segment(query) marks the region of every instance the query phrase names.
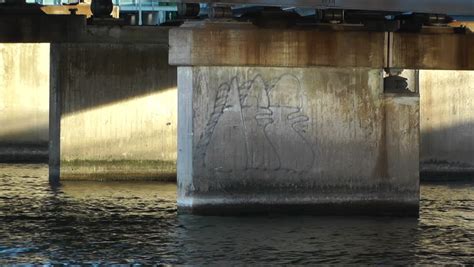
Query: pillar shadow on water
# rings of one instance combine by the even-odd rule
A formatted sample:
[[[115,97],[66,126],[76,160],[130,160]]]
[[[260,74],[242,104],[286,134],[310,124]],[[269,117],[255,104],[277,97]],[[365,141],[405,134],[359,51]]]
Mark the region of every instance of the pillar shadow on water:
[[[181,254],[183,262],[192,262],[200,264],[221,263],[243,263],[304,264],[400,264],[416,264],[416,251],[415,246],[418,237],[417,230],[418,223],[416,219],[356,217],[350,218],[334,217],[213,217],[179,216],[180,228],[177,239],[183,241]],[[209,255],[201,259],[200,255]]]

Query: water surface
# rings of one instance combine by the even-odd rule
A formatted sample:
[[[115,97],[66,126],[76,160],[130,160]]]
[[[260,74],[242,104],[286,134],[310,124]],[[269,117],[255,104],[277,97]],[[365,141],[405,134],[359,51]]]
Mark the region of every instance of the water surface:
[[[299,216],[222,217],[178,216],[176,212],[176,185],[147,182],[65,182],[59,188],[51,188],[47,180],[48,170],[46,165],[14,165],[0,164],[0,263],[111,263],[234,264],[238,263],[299,264],[317,263],[350,264],[474,264],[474,182],[434,184],[422,184],[420,219],[381,217],[321,217]]]

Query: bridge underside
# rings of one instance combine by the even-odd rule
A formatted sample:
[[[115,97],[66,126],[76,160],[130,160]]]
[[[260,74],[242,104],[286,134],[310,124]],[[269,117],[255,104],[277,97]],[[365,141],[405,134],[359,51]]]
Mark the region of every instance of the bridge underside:
[[[211,4],[248,5],[271,6],[291,7],[314,8],[321,8],[319,9],[332,8],[354,10],[394,11],[405,12],[437,13],[441,14],[470,15],[474,15],[474,3],[469,0],[421,0],[417,1],[405,0],[399,0],[395,1],[391,0],[210,0],[206,1],[198,0],[165,0],[161,2],[198,3],[203,2]]]

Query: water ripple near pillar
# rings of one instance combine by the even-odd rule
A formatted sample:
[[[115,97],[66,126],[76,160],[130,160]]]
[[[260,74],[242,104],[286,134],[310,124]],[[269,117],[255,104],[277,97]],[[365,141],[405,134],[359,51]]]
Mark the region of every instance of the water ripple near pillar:
[[[248,217],[222,217],[178,216],[176,212],[176,185],[151,182],[66,182],[58,188],[51,188],[47,181],[47,165],[14,165],[0,164],[0,263],[123,263],[218,264],[257,263],[280,264],[313,264],[317,263],[344,264],[474,264],[474,183],[421,184],[422,197],[420,219],[380,217],[300,217],[270,216]]]

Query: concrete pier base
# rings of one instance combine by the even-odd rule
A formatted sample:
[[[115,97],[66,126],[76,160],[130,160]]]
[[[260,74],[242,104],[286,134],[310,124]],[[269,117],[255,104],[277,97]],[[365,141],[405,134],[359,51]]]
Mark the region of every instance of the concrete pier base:
[[[290,213],[394,215],[417,216],[419,204],[419,95],[415,93],[388,94],[384,92],[382,67],[384,63],[383,34],[357,31],[326,32],[315,30],[291,30],[259,29],[246,24],[211,23],[200,25],[187,25],[170,31],[170,62],[178,66],[178,211],[202,214],[234,214],[275,212]]]
[[[419,198],[418,168],[419,122],[419,98],[417,94],[401,95],[383,94],[383,71],[361,68],[280,68],[258,67],[179,67],[178,72],[179,117],[178,148],[178,180],[179,188],[178,205],[181,212],[190,212],[202,214],[235,214],[261,212],[289,212],[327,214],[382,214],[417,215]]]

